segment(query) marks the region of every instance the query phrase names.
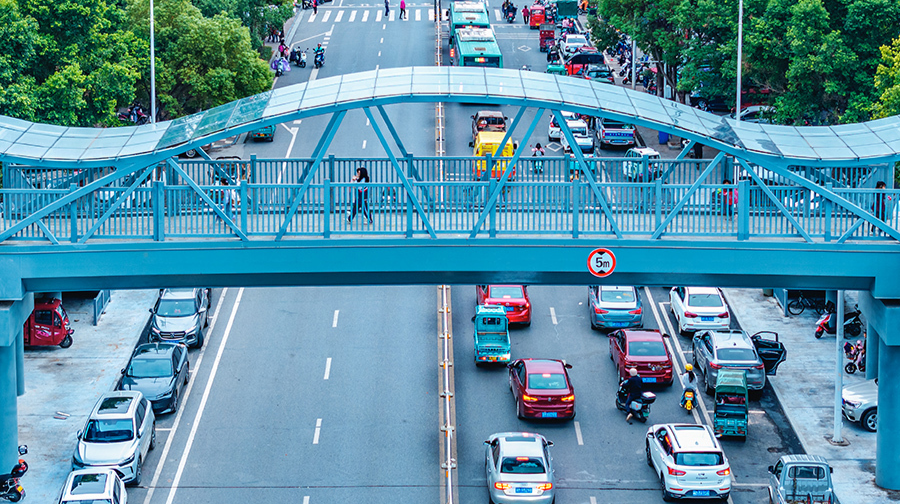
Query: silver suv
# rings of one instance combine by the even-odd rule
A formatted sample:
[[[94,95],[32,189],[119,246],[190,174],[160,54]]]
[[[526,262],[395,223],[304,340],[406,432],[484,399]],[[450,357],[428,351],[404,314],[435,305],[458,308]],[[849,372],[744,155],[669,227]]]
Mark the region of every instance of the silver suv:
[[[209,324],[209,289],[201,288],[178,288],[176,289],[163,289],[154,307],[149,310],[153,315],[151,323],[150,341],[180,342],[192,347],[199,348],[203,345],[206,330]]]
[[[657,424],[649,428],[645,439],[647,463],[661,479],[663,500],[668,501],[673,498],[711,498],[727,500],[731,490],[731,474],[730,465],[719,443],[708,426],[691,424]]]
[[[874,433],[877,429],[877,386],[878,378],[853,385],[845,386],[842,391],[842,410],[844,417],[853,422],[857,422],[866,430]]]
[[[127,504],[127,494],[124,483],[116,471],[109,469],[83,469],[74,471],[69,474],[63,487],[58,503],[63,504]]]
[[[136,485],[140,484],[142,473],[142,464],[149,450],[155,447],[156,439],[155,418],[150,402],[138,391],[117,391],[104,394],[93,408],[83,429],[77,432],[77,444],[73,457],[72,465],[75,470],[91,467],[99,467],[112,469],[119,473],[124,481]]]
[[[696,370],[702,371],[705,379],[707,393],[711,394],[716,384],[718,369],[725,367],[729,369],[746,370],[747,386],[750,390],[762,390],[765,385],[766,377],[765,366],[749,336],[745,332],[738,330],[730,331],[703,331],[696,333],[692,341],[693,359],[693,364]]]

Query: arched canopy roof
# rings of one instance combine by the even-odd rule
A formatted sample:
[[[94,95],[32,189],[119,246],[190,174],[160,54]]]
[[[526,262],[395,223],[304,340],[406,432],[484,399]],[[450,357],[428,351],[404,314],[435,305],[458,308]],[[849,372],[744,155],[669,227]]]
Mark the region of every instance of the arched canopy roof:
[[[191,148],[263,126],[349,109],[408,102],[453,102],[518,105],[565,110],[622,120],[695,140],[741,158],[764,164],[843,165],[880,163],[900,160],[900,116],[849,125],[799,127],[738,122],[644,93],[595,81],[521,70],[457,67],[406,67],[352,73],[279,88],[175,120],[149,125],[114,128],[82,128],[37,124],[0,115],[0,160],[35,165],[109,166],[115,164],[148,165]]]

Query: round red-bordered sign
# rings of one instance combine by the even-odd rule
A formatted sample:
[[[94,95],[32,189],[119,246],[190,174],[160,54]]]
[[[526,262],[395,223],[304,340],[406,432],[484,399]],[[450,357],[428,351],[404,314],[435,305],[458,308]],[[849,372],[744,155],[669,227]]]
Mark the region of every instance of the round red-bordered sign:
[[[589,270],[594,276],[601,277],[605,277],[609,275],[615,270],[616,262],[615,256],[610,250],[603,248],[599,248],[592,251],[588,258],[587,265]]]

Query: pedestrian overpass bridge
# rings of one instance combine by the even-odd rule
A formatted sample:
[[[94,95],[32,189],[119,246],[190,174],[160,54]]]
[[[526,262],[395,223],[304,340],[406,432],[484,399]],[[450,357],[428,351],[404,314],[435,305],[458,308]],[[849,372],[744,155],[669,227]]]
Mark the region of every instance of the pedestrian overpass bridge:
[[[0,348],[0,418],[0,431],[16,432],[16,393],[24,393],[22,323],[33,305],[33,292],[185,286],[339,285],[506,282],[586,285],[601,282],[641,285],[700,284],[726,286],[859,290],[869,326],[870,375],[900,366],[900,228],[894,207],[900,191],[873,189],[876,180],[893,181],[893,163],[900,160],[900,117],[829,127],[796,127],[740,123],[643,93],[591,81],[518,70],[416,67],[361,72],[285,87],[157,125],[104,129],[59,127],[0,117],[0,151],[4,185],[0,196]],[[409,154],[385,106],[413,102],[519,106],[503,144],[524,127],[522,138],[529,138],[546,110],[559,117],[563,110],[646,126],[716,148],[720,153],[712,160],[688,160],[682,155],[671,161],[607,159],[590,157],[522,158],[523,145],[509,158],[416,157]],[[253,129],[324,114],[331,117],[309,159],[178,161],[176,154]],[[900,432],[900,380],[880,380],[877,483],[900,490],[900,446],[893,441]],[[326,154],[345,114],[362,108],[387,155],[384,159],[343,158]],[[374,181],[367,185],[371,224],[364,211],[349,221],[359,186],[348,179],[358,165],[368,167]],[[617,259],[614,272],[603,280],[592,276],[587,267],[589,253],[599,246],[611,250]],[[0,457],[12,458],[15,436],[0,438]],[[559,123],[570,145],[577,144],[564,120]],[[539,111],[531,121],[522,120],[528,108]],[[226,190],[233,196],[234,205],[222,204]]]

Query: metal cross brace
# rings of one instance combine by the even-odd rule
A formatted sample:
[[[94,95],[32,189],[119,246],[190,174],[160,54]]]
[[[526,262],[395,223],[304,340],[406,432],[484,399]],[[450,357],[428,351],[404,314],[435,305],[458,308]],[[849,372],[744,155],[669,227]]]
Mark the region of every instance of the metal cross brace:
[[[100,228],[121,205],[140,185],[143,181],[157,165],[153,164],[146,168],[124,192],[120,194],[113,203],[85,234],[85,235],[78,240],[78,243],[83,244]]]
[[[495,156],[492,156],[491,166],[487,168],[486,173],[493,173],[493,168],[497,161],[495,160],[497,157],[501,157],[506,144],[508,143],[513,132],[519,123],[527,107],[520,107],[510,126],[507,130],[497,149]],[[539,109],[536,118],[542,117],[544,109]],[[523,138],[530,138],[530,133]],[[488,177],[489,180],[490,175]]]
[[[784,205],[765,184],[756,173],[755,171],[750,168],[746,161],[742,159],[738,159],[739,162],[757,185],[775,205],[777,208],[805,240],[809,243],[813,243],[812,239],[799,223]]]
[[[413,188],[408,179],[401,169],[380,128],[375,121],[371,111],[370,107],[364,107],[363,109],[375,133],[388,156],[401,182],[407,191],[407,195],[420,217],[424,226],[432,239],[437,237],[425,211],[418,199]]]
[[[688,144],[686,145],[675,159],[678,160],[683,160],[694,146],[697,142],[694,140],[689,140]]]
[[[170,158],[165,162],[181,176],[184,180],[213,211],[225,222],[242,241],[249,241],[249,239],[229,217],[224,212],[205,192],[202,188],[181,169],[179,165]],[[224,187],[232,188],[236,186],[221,186]]]
[[[472,229],[469,238],[476,238],[479,229],[495,206],[498,198],[504,189],[526,145],[524,143],[519,145],[514,154],[506,166],[494,190],[490,195],[488,200],[484,208]],[[524,137],[522,138],[530,138],[539,121],[543,116],[545,109],[539,108]],[[509,134],[521,118],[524,107],[521,107],[516,117],[512,127],[508,129],[507,135],[501,145],[505,145],[505,143],[508,139]],[[489,174],[492,173],[492,168],[485,172]],[[502,147],[497,150],[502,153]]]
[[[588,182],[604,213],[609,223],[612,230],[618,239],[624,237],[616,222],[607,202],[600,189],[597,185],[592,173],[587,164],[583,154],[574,138],[560,109],[554,109],[553,112],[560,127],[561,132],[566,138],[578,163],[581,171],[585,178]]]
[[[657,228],[652,235],[650,239],[655,240],[659,238],[665,229],[678,214],[691,197],[708,177],[713,170],[714,167],[724,159],[724,153],[721,150],[689,188],[683,197],[676,204],[663,221]]]

